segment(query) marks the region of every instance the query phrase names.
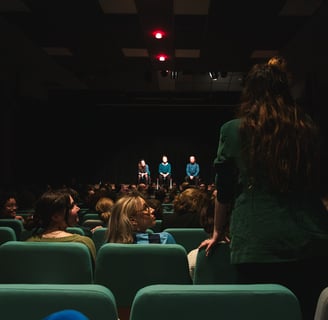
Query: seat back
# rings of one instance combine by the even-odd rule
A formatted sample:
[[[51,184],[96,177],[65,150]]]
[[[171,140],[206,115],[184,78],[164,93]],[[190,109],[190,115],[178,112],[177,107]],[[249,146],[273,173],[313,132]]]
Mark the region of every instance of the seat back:
[[[0,226],[6,226],[11,228],[15,231],[16,237],[17,240],[21,240],[21,234],[22,234],[24,230],[24,226],[22,221],[17,219],[0,219]]]
[[[207,234],[203,228],[167,228],[163,231],[166,231],[170,233],[174,238],[178,244],[180,244],[186,249],[187,253],[196,248],[200,245],[201,242],[209,237],[208,232]]]
[[[0,226],[0,244],[2,244],[8,241],[17,241],[16,234],[13,228],[6,226]]]
[[[54,283],[69,284],[90,284],[93,280],[93,267],[91,255],[87,246],[81,243],[71,242],[36,242],[14,241],[8,241],[0,246],[0,283],[30,283],[49,284]]]
[[[173,203],[162,203],[163,214],[172,214],[174,212]]]
[[[154,226],[150,228],[156,233],[161,232],[162,230],[162,219],[156,219],[156,222]]]
[[[237,271],[235,266],[230,263],[230,247],[228,243],[218,243],[212,250],[209,256],[206,256],[205,249],[203,248],[199,249],[198,251],[194,273],[194,278],[193,280],[194,284],[232,284],[237,283]]]
[[[253,319],[270,320],[301,320],[301,314],[299,302],[296,297],[290,290],[283,286],[276,284],[220,285],[167,285],[159,284],[145,287],[139,290],[134,298],[130,314],[130,320],[151,320],[155,318],[158,320],[177,320],[186,319],[191,320],[210,319],[255,320]]]
[[[84,213],[81,217],[80,220],[80,224],[83,225],[83,222],[90,219],[93,220],[99,220],[99,214],[95,212],[86,212],[88,213]]]
[[[96,249],[97,253],[98,252],[100,247],[105,243],[105,237],[107,229],[107,227],[103,227],[101,228],[95,229],[92,235],[92,238],[94,242]]]
[[[95,283],[103,285],[109,288],[115,296],[118,307],[130,307],[136,292],[141,288],[147,285],[161,283],[192,284],[188,267],[187,254],[185,250],[181,245],[175,244],[126,244],[106,243],[98,250],[96,261],[95,275],[94,279]]]
[[[103,221],[98,218],[99,219],[87,219],[82,222],[82,226],[87,228],[92,229],[98,226],[102,226],[104,225],[104,221]]]
[[[84,231],[81,227],[77,226],[70,226],[66,228],[66,231],[73,234],[79,234],[85,236],[85,232]]]
[[[89,319],[98,320],[118,320],[115,297],[109,289],[95,284],[4,284],[0,284],[0,301],[1,319],[20,320],[39,320],[44,318],[54,312],[66,309],[74,309],[79,311],[86,315]]]

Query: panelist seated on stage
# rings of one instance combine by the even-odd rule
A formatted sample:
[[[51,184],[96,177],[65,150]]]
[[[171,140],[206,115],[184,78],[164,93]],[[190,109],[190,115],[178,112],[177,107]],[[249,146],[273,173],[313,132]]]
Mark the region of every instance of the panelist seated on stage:
[[[148,186],[150,183],[150,171],[149,166],[145,161],[144,159],[141,159],[138,164],[138,184],[143,183],[147,184]]]
[[[162,158],[162,162],[159,164],[158,169],[159,176],[158,177],[160,186],[163,187],[169,188],[170,187],[171,177],[171,165],[168,161],[168,157],[165,155],[163,155]]]

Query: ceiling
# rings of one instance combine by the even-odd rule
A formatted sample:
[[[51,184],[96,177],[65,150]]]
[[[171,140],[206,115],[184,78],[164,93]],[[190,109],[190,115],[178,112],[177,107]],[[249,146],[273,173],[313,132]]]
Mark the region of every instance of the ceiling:
[[[20,92],[28,91],[38,79],[46,96],[50,92],[58,94],[65,92],[86,92],[99,95],[104,94],[114,94],[118,97],[132,95],[134,100],[161,99],[169,93],[182,94],[185,103],[187,98],[198,99],[203,95],[219,93],[232,94],[240,92],[244,75],[251,65],[281,52],[284,48],[322,6],[323,1],[315,0],[168,0],[0,0],[0,13],[2,65],[15,69],[20,82],[25,84]],[[165,32],[165,37],[160,40],[154,38],[151,33],[158,28]],[[167,55],[167,62],[158,62],[156,57],[160,52]],[[218,80],[212,80],[209,76],[209,71],[218,73]]]

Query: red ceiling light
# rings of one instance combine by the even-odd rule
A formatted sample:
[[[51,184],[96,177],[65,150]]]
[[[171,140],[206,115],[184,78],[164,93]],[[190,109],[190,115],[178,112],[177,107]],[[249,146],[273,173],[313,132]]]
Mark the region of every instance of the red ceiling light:
[[[152,32],[152,35],[155,37],[153,38],[159,39],[163,39],[161,38],[165,37],[165,32],[161,30],[156,30]]]
[[[164,54],[158,54],[156,57],[157,60],[161,62],[165,62],[167,60],[168,56]]]

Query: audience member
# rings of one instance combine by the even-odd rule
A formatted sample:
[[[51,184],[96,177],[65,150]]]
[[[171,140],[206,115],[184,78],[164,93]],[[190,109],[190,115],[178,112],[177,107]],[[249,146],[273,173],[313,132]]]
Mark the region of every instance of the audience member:
[[[200,171],[200,167],[198,163],[197,164],[196,159],[194,155],[191,155],[189,158],[189,163],[187,163],[186,168],[186,172],[185,181],[189,183],[190,184],[198,186],[200,177],[199,178]]]
[[[75,226],[76,224],[79,208],[74,201],[70,194],[62,191],[51,190],[42,194],[40,198],[37,201],[35,208],[35,212],[31,221],[25,225],[27,230],[32,230],[33,232],[31,236],[25,241],[46,242],[79,242],[85,244],[89,249],[94,262],[95,262],[96,250],[93,240],[89,237],[78,234],[73,234],[66,231],[67,226]]]
[[[19,215],[17,215],[17,209],[18,209],[16,193],[12,192],[0,191],[0,219],[15,219],[20,220],[24,223],[26,222],[25,221],[23,217]]]
[[[117,243],[135,243],[139,244],[148,243],[154,243],[171,244],[176,243],[172,235],[166,232],[152,233],[147,232],[147,229],[155,226],[156,222],[154,214],[154,209],[148,205],[147,201],[138,193],[131,193],[121,197],[113,204],[111,216],[109,221],[106,242]]]
[[[99,216],[100,220],[104,221],[103,222],[103,226],[107,226],[111,213],[112,208],[114,204],[114,200],[108,197],[101,197],[97,202],[95,206],[95,209]]]
[[[215,203],[215,224],[212,239],[203,241],[200,247],[204,247],[208,255],[213,246],[224,237],[223,228],[229,212],[229,207],[233,204],[230,227],[231,263],[236,265],[240,283],[280,283],[294,292],[300,302],[304,320],[313,320],[317,301],[320,293],[328,284],[328,216],[320,198],[320,168],[319,164],[320,154],[320,140],[319,131],[315,123],[292,99],[284,65],[269,62],[271,64],[257,64],[252,67],[246,78],[237,119],[230,120],[221,126],[217,154],[214,161],[218,193]]]
[[[89,320],[89,319],[86,315],[81,312],[77,310],[71,309],[64,309],[66,310],[62,310],[54,312],[50,314],[41,320]]]
[[[163,214],[163,210],[162,201],[158,199],[154,198],[149,198],[151,199],[147,199],[147,202],[150,207],[154,209],[153,215],[154,215],[156,220],[162,220]]]
[[[186,189],[179,194],[174,197],[173,204],[173,213],[163,215],[162,224],[162,229],[171,228],[201,228],[202,226],[200,222],[200,213],[203,208],[208,206],[208,202],[210,201],[210,197],[207,192],[205,192],[194,186],[193,186]]]
[[[168,157],[165,155],[163,155],[162,158],[162,162],[159,164],[158,169],[159,176],[158,177],[159,181],[159,185],[168,189],[170,188],[172,172],[171,171],[171,165],[168,161]]]
[[[141,159],[138,164],[138,184],[143,183],[149,185],[150,183],[150,171],[149,166],[145,161],[144,159]]]
[[[76,206],[77,211],[75,215],[74,209],[73,211],[73,215],[71,216],[70,227],[78,227],[82,229],[85,235],[91,238],[93,233],[90,227],[89,226],[85,226],[80,224],[80,208],[78,205],[78,201],[80,201],[80,196],[77,190],[74,189],[70,187],[63,187],[59,189],[55,189],[59,192],[68,193],[71,197]]]

